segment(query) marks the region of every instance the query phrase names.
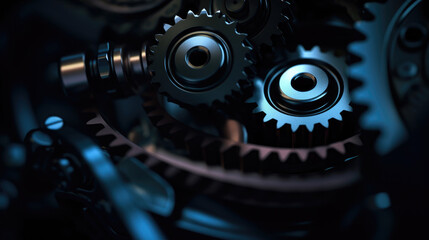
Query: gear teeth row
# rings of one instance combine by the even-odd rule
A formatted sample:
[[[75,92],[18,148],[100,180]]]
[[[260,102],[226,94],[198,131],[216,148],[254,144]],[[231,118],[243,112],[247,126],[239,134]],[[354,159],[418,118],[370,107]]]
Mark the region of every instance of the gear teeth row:
[[[338,101],[329,109],[321,113],[314,116],[304,117],[295,117],[281,112],[272,106],[266,95],[264,83],[258,78],[255,79],[254,86],[254,95],[246,101],[246,105],[251,109],[251,114],[246,118],[250,119],[248,128],[251,142],[273,146],[284,147],[311,147],[319,145],[324,145],[345,139],[355,134],[356,129],[352,114],[352,109],[349,98],[347,81],[345,73],[347,66],[344,58],[337,56],[332,52],[322,51],[319,46],[315,46],[308,50],[299,45],[294,53],[285,51],[278,54],[285,54],[288,62],[292,62],[296,60],[305,61],[320,61],[336,69],[339,74],[338,79],[344,83],[344,87],[342,95]],[[262,127],[265,131],[257,131]],[[344,126],[345,123],[351,130]],[[278,63],[274,63],[276,68]],[[265,81],[271,80],[267,78]]]
[[[150,153],[138,146],[109,126],[100,114],[94,110],[90,110],[85,114],[88,119],[87,126],[96,134],[96,138],[101,142],[108,152],[116,156],[126,157],[134,157],[138,159],[149,168],[163,177],[176,189],[185,189],[189,193],[205,193],[219,198],[242,202],[246,204],[277,207],[292,205],[306,201],[310,201],[317,204],[323,204],[327,194],[332,193],[336,194],[340,190],[344,190],[358,181],[359,177],[357,165],[353,165],[349,168],[333,172],[327,172],[322,175],[312,173],[301,176],[289,175],[282,178],[277,177],[265,178],[259,175],[241,175],[247,179],[240,180],[239,184],[236,179],[230,183],[224,181],[224,177],[217,178],[213,178],[180,168],[170,162],[176,160],[176,156],[160,155],[154,153]],[[220,148],[216,146],[217,142],[206,138],[202,143],[205,148],[204,153],[210,156],[219,156],[212,153],[217,153]],[[322,185],[322,187],[318,189],[324,193],[321,199],[314,195],[314,186]],[[251,156],[255,154],[255,150],[251,149],[243,149],[241,154]],[[174,121],[163,121],[166,119],[161,117],[158,122],[164,126],[171,124],[175,126]],[[235,176],[239,178],[240,173],[234,171],[226,173],[225,171],[225,176]],[[286,201],[284,197],[289,197],[296,194],[297,202]],[[259,182],[262,181],[271,181],[269,183],[256,186],[252,186],[251,182]],[[322,155],[327,157],[331,154],[327,151],[316,149]],[[226,151],[233,149],[233,145],[222,148]],[[215,165],[209,169],[202,172],[216,170]],[[262,153],[261,157],[266,158],[270,154]],[[147,101],[147,108],[151,108],[149,102],[151,101]],[[338,147],[338,151],[342,152],[343,147]],[[224,161],[228,161],[228,156],[225,156]],[[188,141],[196,138],[192,136]],[[159,116],[154,110],[154,115]],[[176,131],[181,131],[181,128],[176,129]],[[285,152],[281,157],[286,157]],[[249,157],[249,161],[255,158]]]
[[[298,172],[323,166],[328,166],[336,162],[340,162],[347,158],[357,154],[362,144],[358,136],[354,136],[339,142],[313,148],[281,148],[241,143],[208,135],[190,128],[171,117],[159,104],[154,95],[148,93],[144,95],[145,102],[143,106],[154,125],[158,128],[160,132],[174,143],[180,148],[187,150],[191,158],[196,159],[203,159],[208,166],[217,165],[227,169],[236,169],[245,172],[261,172],[265,173],[278,172]]]
[[[348,52],[353,56],[359,57],[359,61],[352,63],[349,68],[349,79],[356,85],[360,85],[351,92],[351,97],[353,101],[357,105],[357,109],[362,110],[360,113],[359,123],[362,129],[367,130],[370,136],[377,135],[377,139],[374,144],[375,150],[380,154],[385,154],[399,144],[400,140],[406,138],[407,132],[397,110],[390,92],[389,87],[389,79],[387,72],[383,64],[387,61],[386,54],[382,53],[385,43],[384,39],[387,35],[389,27],[389,23],[394,17],[396,11],[405,4],[411,1],[400,1],[392,0],[385,4],[377,3],[366,3],[365,6],[368,12],[375,16],[383,16],[382,19],[378,19],[367,21],[360,21],[355,24],[355,29],[365,36],[365,39],[351,43],[348,48]]]

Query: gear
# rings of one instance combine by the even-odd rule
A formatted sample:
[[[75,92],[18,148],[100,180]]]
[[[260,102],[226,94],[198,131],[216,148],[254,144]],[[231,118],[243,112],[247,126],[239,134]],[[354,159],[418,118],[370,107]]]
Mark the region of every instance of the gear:
[[[175,187],[185,188],[189,191],[196,191],[212,195],[221,198],[253,205],[292,207],[312,206],[324,204],[337,195],[338,191],[347,190],[360,179],[358,161],[348,161],[345,166],[328,169],[322,173],[307,173],[303,175],[271,175],[251,174],[233,169],[225,169],[199,162],[191,161],[183,157],[163,151],[149,152],[134,143],[110,126],[103,117],[96,110],[87,110],[87,124],[101,143],[111,154],[121,157],[135,157],[141,161],[149,168],[163,177]],[[349,149],[354,148],[349,144],[359,143],[359,138],[355,138],[327,147],[330,151],[323,149],[312,149],[321,154],[327,154],[327,158],[337,157],[337,151],[344,152],[345,145]],[[223,152],[222,159],[227,161],[231,157],[227,150]],[[208,147],[205,153],[208,157],[215,149]],[[249,155],[255,155],[253,147],[249,146]],[[158,125],[162,122],[164,126],[168,125],[166,119],[162,119]],[[240,160],[247,161],[252,159],[246,157]],[[288,151],[300,154],[298,150]],[[156,111],[152,111],[152,116],[156,115]],[[224,150],[228,143],[223,143]],[[255,151],[263,150],[267,148],[260,148]],[[212,158],[220,155],[216,154]]]
[[[103,37],[107,40],[112,41],[116,38],[118,42],[123,42],[124,34],[128,37],[133,36],[141,38],[153,33],[159,25],[162,20],[170,18],[179,12],[181,8],[184,4],[183,0],[174,0],[168,1],[164,0],[156,1],[121,1],[95,0],[85,0],[84,3],[90,6],[90,8],[83,8],[81,14],[86,15],[106,30]],[[99,13],[101,9],[103,12]]]
[[[365,40],[351,44],[348,50],[362,60],[350,66],[350,79],[364,83],[352,93],[352,98],[359,105],[364,106],[368,109],[363,112],[360,121],[361,127],[369,132],[378,132],[379,134],[376,138],[374,147],[377,153],[386,154],[401,143],[408,135],[407,129],[415,125],[413,117],[417,114],[408,114],[412,112],[419,112],[415,99],[420,97],[419,103],[429,100],[427,96],[421,98],[428,86],[425,78],[425,53],[424,48],[428,48],[427,41],[428,37],[427,20],[424,16],[423,7],[423,1],[417,0],[410,0],[406,1],[392,0],[385,4],[375,3],[366,4],[366,8],[377,18],[372,21],[357,22],[356,28],[366,36]]]
[[[216,101],[223,102],[227,96],[240,91],[239,81],[248,79],[244,70],[252,64],[246,57],[250,53],[251,47],[245,44],[246,35],[236,32],[236,22],[230,22],[219,11],[213,15],[209,15],[206,10],[202,10],[199,16],[189,11],[186,19],[175,16],[175,25],[164,24],[165,35],[156,35],[158,44],[150,49],[153,51],[153,61],[150,66],[153,76],[152,83],[159,85],[159,92],[165,94],[172,100],[185,105],[211,105]]]
[[[293,15],[291,9],[291,5],[290,1],[280,0],[215,0],[205,4],[209,4],[208,8],[210,12],[222,11],[228,18],[238,22],[237,30],[248,34],[248,38],[254,46],[260,46],[263,44],[272,45],[272,38],[273,36],[288,35],[291,31],[291,23],[293,20]]]
[[[334,166],[348,159],[357,155],[362,144],[358,135],[352,136],[346,139],[322,146],[311,148],[288,148],[272,147],[245,143],[214,136],[199,131],[181,123],[167,113],[159,102],[155,93],[148,93],[143,95],[144,101],[143,105],[149,117],[153,123],[165,137],[173,141],[177,147],[186,149],[192,158],[205,161],[209,165],[217,165],[227,169],[237,169],[246,172],[273,173],[290,173],[316,171]]]
[[[306,147],[318,145],[323,145],[349,137],[353,134],[347,133],[345,137],[341,132],[353,127],[343,127],[349,121],[342,121],[352,110],[345,73],[347,66],[344,59],[328,52],[322,52],[319,47],[314,47],[310,50],[306,50],[300,45],[295,53],[287,53],[284,61],[270,69],[264,80],[256,78],[254,95],[245,102],[255,107],[253,111],[254,117],[253,125],[248,129],[259,129],[261,125],[265,130],[256,132],[256,135],[263,133],[265,137],[257,136],[256,138],[274,145],[293,147]]]

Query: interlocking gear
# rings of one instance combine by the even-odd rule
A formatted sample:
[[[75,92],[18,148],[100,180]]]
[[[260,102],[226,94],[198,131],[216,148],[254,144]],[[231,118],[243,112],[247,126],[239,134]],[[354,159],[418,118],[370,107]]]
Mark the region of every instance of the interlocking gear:
[[[260,46],[263,44],[272,45],[272,36],[281,36],[283,32],[285,36],[290,34],[292,27],[293,16],[290,1],[280,0],[213,0],[203,4],[207,5],[210,12],[222,11],[228,18],[238,22],[237,31],[247,33],[249,41],[255,46]]]
[[[412,127],[414,113],[419,111],[419,105],[427,105],[422,103],[427,102],[428,98],[425,93],[428,88],[425,71],[425,49],[428,49],[427,38],[427,18],[423,17],[423,1],[415,0],[404,1],[392,0],[385,4],[375,3],[370,3],[365,6],[376,19],[372,21],[365,21],[357,23],[356,28],[366,36],[365,40],[350,44],[349,51],[363,60],[350,65],[350,78],[362,82],[362,86],[353,91],[352,98],[358,104],[368,108],[362,113],[360,124],[363,129],[372,132],[379,132],[374,148],[380,154],[385,154],[401,143],[408,135],[407,127]]]
[[[253,105],[254,123],[249,129],[264,135],[255,138],[277,145],[293,147],[323,145],[350,137],[351,135],[345,137],[341,132],[343,128],[343,118],[352,111],[348,90],[348,84],[346,80],[346,75],[347,66],[343,57],[336,56],[332,53],[321,51],[319,47],[314,47],[310,50],[306,50],[300,45],[295,53],[286,53],[286,57],[274,67],[270,69],[264,80],[259,78],[255,79],[255,88],[254,95],[246,102]],[[259,131],[262,125],[263,130]]]
[[[280,154],[281,156],[292,155],[291,159],[297,160],[304,156],[310,162],[320,153],[323,157],[330,160],[337,159],[345,160],[344,156],[356,156],[356,146],[361,144],[357,136],[340,143],[310,150],[295,150],[279,149],[275,153],[264,147],[242,144],[240,152],[243,156],[239,159],[234,152],[238,143],[224,142],[218,147],[212,146],[217,144],[216,139],[208,139],[204,142],[209,144],[203,150],[206,160],[217,158],[225,163],[221,169],[209,161],[205,163],[193,161],[170,152],[162,151],[148,151],[134,143],[110,126],[100,113],[89,109],[87,125],[95,134],[98,139],[111,154],[122,157],[135,157],[144,163],[147,167],[161,175],[176,187],[185,188],[189,191],[201,192],[221,198],[253,205],[270,206],[300,206],[324,204],[341,191],[347,189],[360,179],[358,162],[350,161],[338,168],[329,168],[322,172],[307,173],[302,175],[286,174],[279,175],[265,174],[248,174],[248,169],[244,168],[240,171],[230,167],[228,161],[233,160],[243,162],[248,166],[252,164],[273,164],[271,154]],[[163,118],[156,122],[159,127],[164,128],[175,120]],[[195,141],[195,132],[187,132],[187,138],[188,143]],[[160,109],[156,109],[150,112],[153,120],[159,117]],[[179,125],[175,124],[173,127],[169,128],[171,132],[182,132],[184,128],[178,129]],[[259,154],[265,158],[265,163],[252,161]],[[150,103],[145,107],[150,108]],[[347,151],[348,155],[342,155]]]
[[[164,24],[165,34],[156,36],[158,44],[152,47],[153,55],[153,61],[150,66],[153,76],[152,83],[159,85],[159,92],[165,94],[173,101],[186,105],[212,105],[215,101],[224,102],[226,97],[240,91],[239,81],[248,80],[244,69],[252,64],[247,58],[252,48],[245,43],[246,35],[236,32],[236,22],[230,22],[219,11],[212,15],[208,14],[206,10],[202,10],[200,14],[196,15],[189,10],[186,20],[176,16],[174,26]]]
[[[351,136],[343,140],[334,142],[321,146],[310,148],[286,148],[266,146],[235,141],[207,134],[192,128],[178,121],[172,116],[167,113],[160,103],[155,93],[148,92],[143,94],[144,101],[143,106],[152,122],[166,138],[170,139],[179,148],[186,149],[189,155],[194,159],[203,160],[206,164],[220,166],[225,169],[236,169],[247,172],[252,172],[269,173],[273,172],[280,173],[294,173],[299,172],[318,171],[333,166],[357,155],[362,144],[358,135]]]

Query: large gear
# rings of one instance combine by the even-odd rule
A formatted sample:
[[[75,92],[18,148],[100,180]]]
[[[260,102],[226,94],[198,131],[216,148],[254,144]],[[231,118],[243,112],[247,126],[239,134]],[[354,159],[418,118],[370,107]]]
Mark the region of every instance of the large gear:
[[[247,172],[272,173],[289,173],[319,171],[336,165],[357,155],[362,144],[359,135],[353,135],[343,140],[324,145],[311,148],[287,148],[266,146],[241,142],[211,135],[192,128],[178,121],[166,111],[161,105],[155,93],[148,92],[143,95],[144,101],[143,105],[153,123],[165,137],[171,140],[177,147],[185,149],[192,158],[202,160],[209,165],[220,166],[225,169],[235,169]]]
[[[272,36],[281,36],[283,32],[285,36],[290,34],[293,17],[290,1],[280,0],[216,0],[207,2],[202,4],[206,5],[210,12],[222,11],[228,18],[238,22],[237,28],[239,32],[243,32],[248,34],[248,38],[254,46],[268,45],[272,45]]]
[[[246,102],[253,105],[254,125],[249,129],[258,129],[257,126],[262,126],[265,131],[257,131],[267,136],[262,138],[265,142],[268,138],[272,144],[291,147],[298,146],[307,146],[323,145],[343,139],[342,128],[344,118],[352,111],[348,90],[348,84],[346,80],[346,75],[347,66],[344,58],[334,55],[334,53],[321,51],[319,47],[313,47],[310,51],[299,46],[296,52],[287,54],[285,58],[267,73],[264,80],[257,78],[255,82],[255,88],[254,95]]]
[[[189,10],[186,20],[176,16],[174,26],[164,24],[165,34],[156,36],[158,44],[152,47],[153,55],[153,61],[150,66],[153,76],[152,83],[159,85],[159,92],[165,94],[172,100],[187,105],[211,105],[216,101],[223,102],[227,96],[240,91],[239,81],[248,79],[244,69],[252,64],[247,58],[252,48],[245,43],[246,35],[236,32],[236,22],[229,22],[225,16],[218,12],[212,15],[208,14],[206,10],[202,10],[200,14],[196,15]]]
[[[176,187],[184,187],[190,191],[198,191],[228,200],[237,201],[251,205],[300,207],[324,204],[337,195],[337,191],[342,191],[354,186],[360,180],[359,166],[358,162],[351,160],[340,166],[327,169],[321,173],[317,172],[300,175],[288,174],[279,175],[273,174],[261,174],[249,173],[245,170],[239,172],[235,169],[221,168],[209,163],[198,162],[164,151],[149,151],[137,145],[110,126],[99,112],[92,110],[87,110],[88,118],[87,124],[99,140],[111,154],[122,157],[135,157],[144,162],[146,166],[161,175]],[[355,144],[360,144],[359,138],[355,137],[346,141],[320,149],[315,149],[311,151],[328,155],[324,157],[334,158],[346,151],[344,147],[349,150]],[[236,148],[226,142],[222,144],[224,153],[220,155],[223,160],[228,160],[233,157],[228,149]],[[211,154],[219,149],[206,148],[205,154]],[[254,155],[254,148],[250,146],[246,151],[250,151],[245,155]],[[162,125],[168,125],[166,119],[161,119]],[[262,147],[255,151],[268,151]],[[296,154],[300,154],[300,150],[292,150]],[[248,161],[247,156],[239,161]],[[291,152],[284,151],[283,155]],[[270,162],[270,157],[265,160]],[[262,152],[259,154],[268,154]]]
[[[358,104],[367,108],[360,118],[360,124],[362,128],[370,132],[378,132],[374,147],[378,154],[386,154],[401,143],[408,135],[407,128],[412,126],[411,114],[412,110],[419,111],[414,99],[418,99],[420,105],[427,100],[427,96],[423,97],[428,85],[425,79],[425,65],[424,48],[428,49],[427,40],[427,19],[423,16],[423,1],[417,0],[400,1],[392,0],[385,4],[375,3],[366,4],[366,8],[376,17],[371,21],[363,21],[356,24],[356,28],[367,37],[364,41],[352,43],[348,50],[362,60],[350,66],[350,78],[362,82],[362,86],[353,91],[352,98]]]

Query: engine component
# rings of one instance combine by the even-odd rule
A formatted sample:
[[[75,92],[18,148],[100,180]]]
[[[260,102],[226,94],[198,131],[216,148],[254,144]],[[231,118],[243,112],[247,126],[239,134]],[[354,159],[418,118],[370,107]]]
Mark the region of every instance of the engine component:
[[[247,102],[255,107],[253,111],[255,122],[249,129],[254,131],[260,125],[265,131],[256,131],[256,139],[260,139],[266,143],[280,146],[299,147],[305,147],[328,144],[352,136],[341,133],[344,126],[343,121],[344,115],[352,111],[348,90],[348,86],[345,73],[347,68],[345,59],[328,52],[322,52],[319,47],[314,47],[310,50],[306,50],[300,45],[295,53],[286,53],[282,61],[271,68],[264,79],[256,78],[255,83],[255,90],[253,95]],[[346,129],[354,129],[347,125]]]
[[[173,101],[194,106],[203,104],[210,105],[216,101],[224,102],[226,96],[240,91],[239,81],[248,79],[244,69],[250,66],[250,62],[247,58],[251,48],[245,42],[245,34],[236,32],[236,23],[230,22],[219,12],[210,15],[203,9],[199,15],[189,12],[186,19],[175,16],[175,25],[164,24],[165,34],[156,36],[158,44],[150,49],[153,51],[153,61],[149,66],[153,76],[152,83],[159,85],[159,92],[166,94]]]
[[[372,21],[365,21],[357,23],[357,29],[367,37],[364,41],[356,42],[350,45],[350,52],[360,57],[361,61],[351,65],[350,70],[350,78],[363,82],[362,86],[355,90],[352,96],[356,103],[367,107],[360,120],[360,124],[363,129],[374,132],[378,131],[380,135],[378,136],[374,146],[378,153],[384,154],[390,151],[406,139],[408,128],[413,125],[413,119],[422,109],[418,107],[427,104],[427,77],[424,69],[427,68],[424,49],[427,51],[427,19],[424,15],[423,1],[401,1],[391,0],[387,4],[371,3],[366,5],[369,11],[377,17]],[[381,48],[381,54],[373,54],[379,52]]]
[[[291,31],[291,25],[293,21],[293,15],[290,1],[280,0],[236,0],[216,0],[214,1],[208,1],[209,3],[202,1],[204,6],[208,4],[207,9],[212,13],[219,11],[223,12],[230,19],[238,22],[237,26],[237,30],[248,34],[248,38],[252,45],[258,47],[264,44],[270,46],[272,45],[272,36],[287,37]]]

